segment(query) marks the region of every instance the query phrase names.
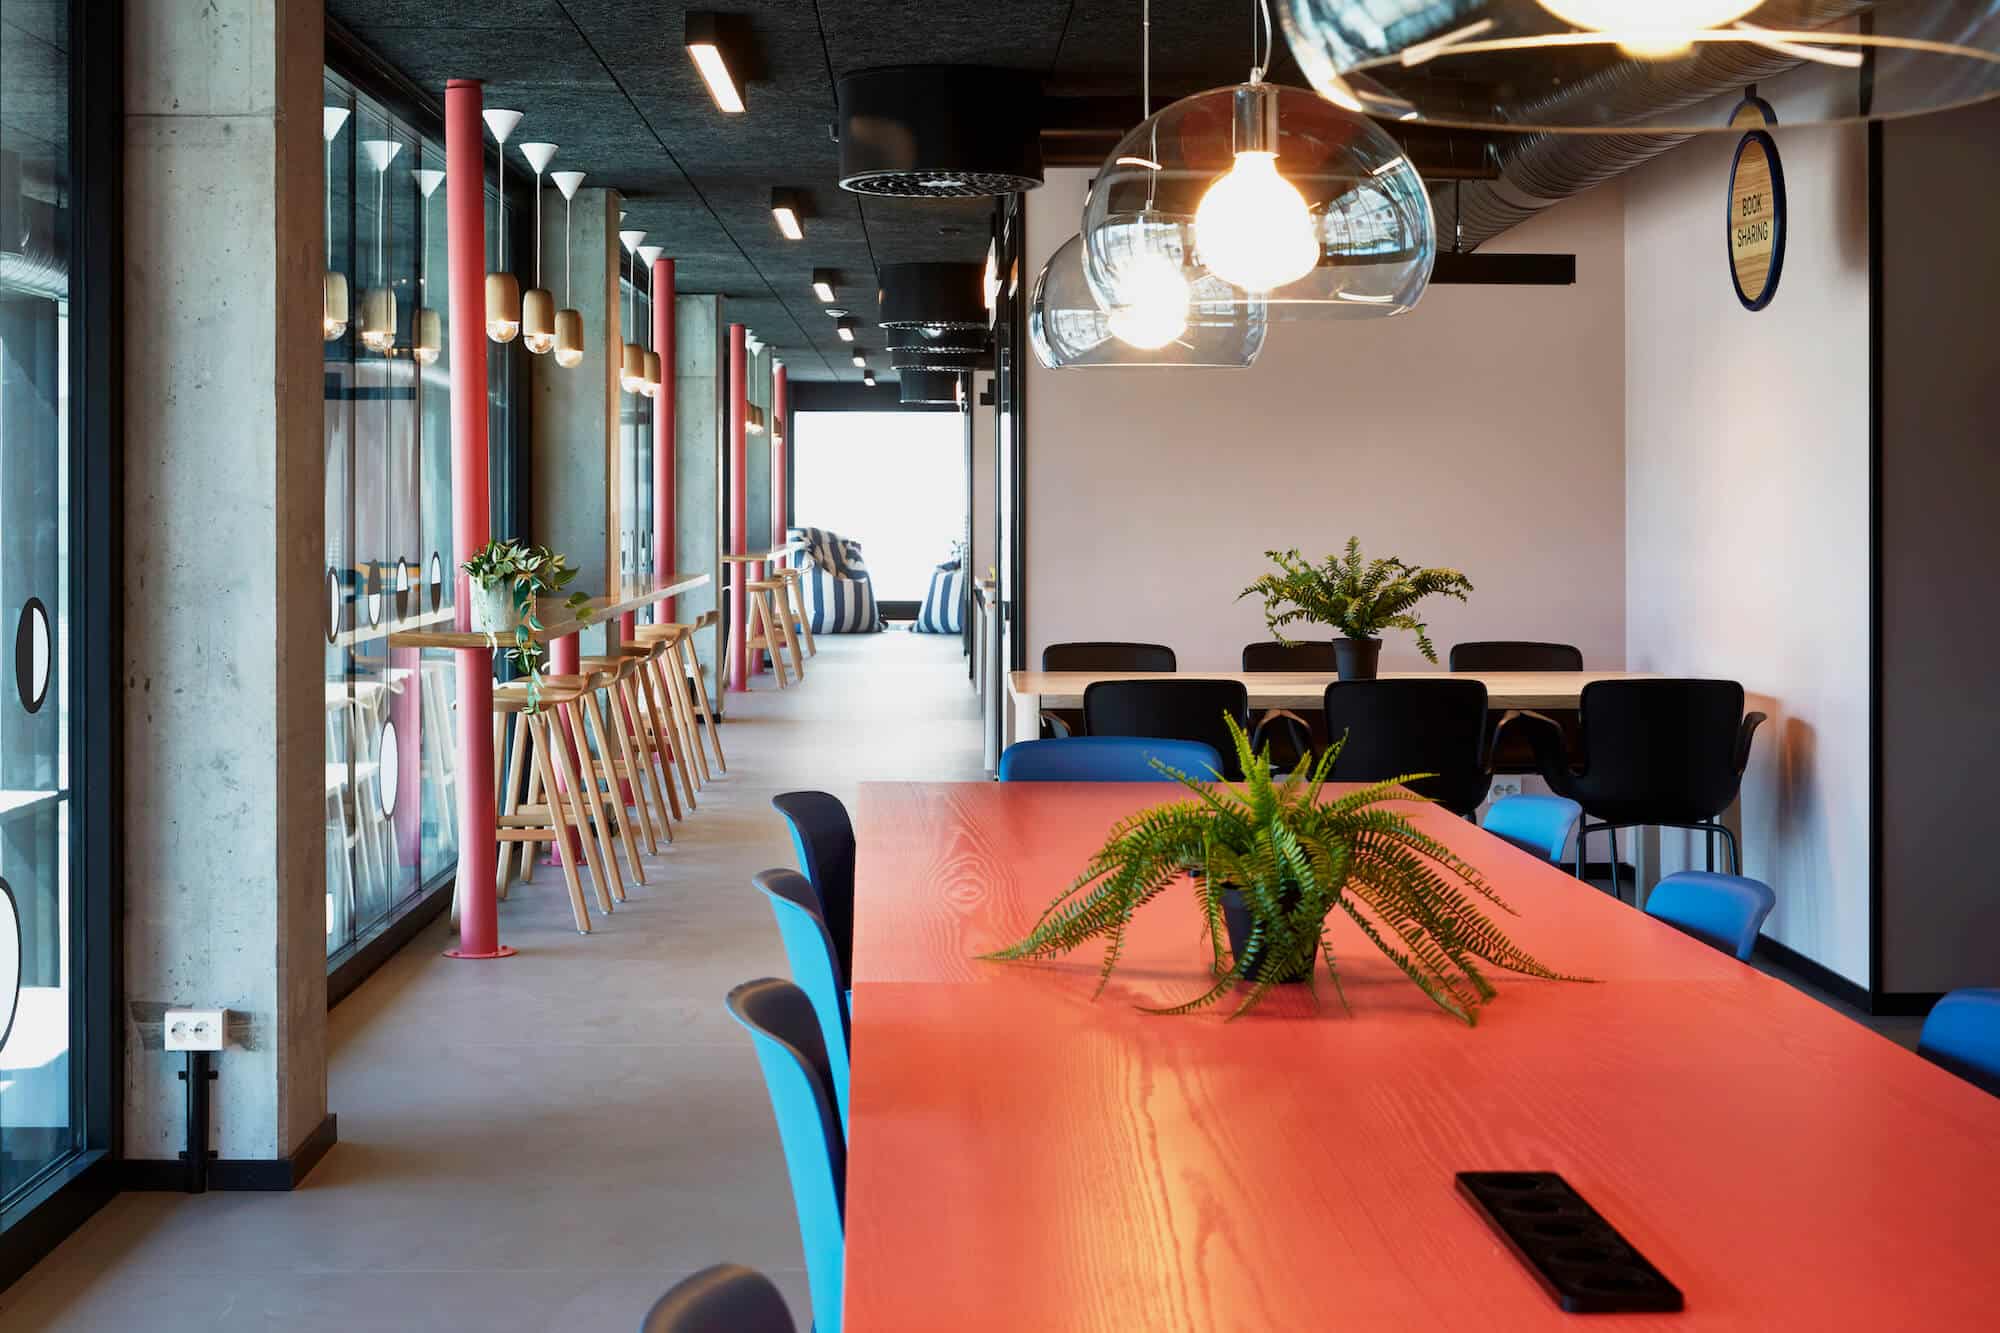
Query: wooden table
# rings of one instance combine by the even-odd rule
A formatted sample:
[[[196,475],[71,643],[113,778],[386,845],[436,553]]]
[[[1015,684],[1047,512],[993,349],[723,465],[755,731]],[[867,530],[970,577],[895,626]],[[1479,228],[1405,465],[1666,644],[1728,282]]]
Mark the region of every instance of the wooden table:
[[[1613,672],[1428,672],[1380,672],[1381,679],[1471,679],[1486,684],[1491,709],[1576,709],[1583,686],[1593,681],[1655,678],[1649,673]],[[1038,737],[1040,712],[1048,708],[1080,709],[1086,688],[1099,680],[1160,679],[1162,673],[1013,671],[1008,676],[1009,691],[1016,702],[1013,727],[1013,740],[1030,740]],[[1252,710],[1321,708],[1326,687],[1339,678],[1330,672],[1177,672],[1182,678],[1241,681],[1247,689]]]
[[[542,599],[540,603],[542,629],[531,632],[534,640],[546,644],[578,633],[589,626],[602,624],[620,615],[709,584],[709,574],[671,573],[660,577],[629,582],[607,594],[590,599],[591,618],[586,622],[562,604],[561,599]],[[487,633],[427,627],[392,631],[387,636],[391,647],[474,649],[488,646]]]
[[[1974,1329],[2000,1326],[2000,1274],[1991,1233],[2000,1190],[2000,1102],[1783,984],[1650,919],[1434,807],[1411,807],[1419,824],[1483,868],[1521,915],[1504,923],[1513,939],[1551,965],[1601,979],[1596,985],[1497,976],[1498,996],[1473,1030],[1445,1016],[1350,929],[1336,929],[1351,1015],[1322,983],[1321,1008],[1290,992],[1245,1019],[1148,1017],[1131,1006],[1190,994],[1200,985],[1206,948],[1190,892],[1178,889],[1139,913],[1113,984],[1093,1003],[1096,953],[1047,964],[987,964],[971,956],[1019,937],[1121,815],[1172,796],[1166,785],[868,784],[860,799],[845,1326],[858,1330],[1585,1329]],[[1453,1190],[1455,1170],[1556,1169],[1685,1291],[1680,1316],[1566,1317]]]

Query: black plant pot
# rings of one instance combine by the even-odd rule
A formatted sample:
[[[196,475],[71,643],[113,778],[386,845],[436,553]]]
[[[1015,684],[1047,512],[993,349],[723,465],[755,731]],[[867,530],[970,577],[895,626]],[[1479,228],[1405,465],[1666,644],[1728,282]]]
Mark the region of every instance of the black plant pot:
[[[1381,645],[1380,639],[1358,639],[1343,637],[1334,640],[1338,678],[1343,681],[1373,680],[1377,677]]]
[[[1244,963],[1239,974],[1247,978],[1254,978],[1262,964],[1260,947],[1252,949],[1249,942],[1253,927],[1252,915],[1240,892],[1233,888],[1224,888],[1221,895],[1222,914],[1232,956]],[[1311,979],[1316,957],[1314,953],[1293,974],[1279,977],[1281,983],[1303,983]],[[1297,903],[1297,890],[1287,888],[1280,899],[1288,910]]]

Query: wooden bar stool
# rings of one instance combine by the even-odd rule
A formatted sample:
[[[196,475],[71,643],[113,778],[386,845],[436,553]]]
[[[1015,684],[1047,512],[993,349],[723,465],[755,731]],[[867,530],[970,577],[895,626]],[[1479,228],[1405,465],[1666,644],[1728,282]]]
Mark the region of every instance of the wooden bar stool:
[[[498,867],[499,891],[504,898],[513,870],[514,847],[522,847],[521,876],[524,882],[532,879],[533,846],[550,843],[569,850],[583,848],[601,910],[609,914],[614,908],[607,886],[607,873],[616,874],[616,864],[608,845],[601,804],[588,801],[572,755],[569,710],[583,698],[585,677],[578,676],[545,676],[539,711],[530,713],[527,682],[497,684],[493,693],[496,751],[512,717],[512,738],[504,764],[496,753],[496,771],[501,780],[495,838],[501,845]],[[559,856],[578,933],[590,933],[589,913],[573,853]]]
[[[677,817],[685,817],[680,811],[683,796],[688,810],[696,808],[694,764],[689,755],[690,741],[682,729],[687,726],[684,703],[673,689],[665,662],[669,644],[656,625],[636,629],[639,640],[620,649],[634,663],[638,725],[660,769],[662,780]]]
[[[749,618],[745,643],[746,652],[764,651],[769,654],[779,688],[788,688],[790,683],[782,652],[788,648],[792,654],[795,670],[802,681],[803,660],[796,637],[789,624],[779,620],[774,599],[783,592],[785,585],[783,579],[751,580],[745,585],[749,600]]]
[[[727,773],[727,763],[722,751],[717,720],[711,709],[711,701],[698,653],[694,650],[692,633],[683,641],[689,676],[693,684],[695,699],[714,749],[717,764],[723,773]],[[692,626],[693,633],[713,628],[718,623],[719,613],[713,609],[700,613]]]
[[[663,752],[669,748],[691,808],[695,805],[694,783],[707,781],[706,757],[700,747],[694,709],[680,664],[680,646],[687,636],[687,628],[676,623],[639,627],[635,633],[636,642],[624,650],[644,659],[644,679],[653,700]]]
[[[785,585],[780,611],[792,621],[802,642],[807,656],[816,656],[816,644],[808,617],[805,613],[804,574],[802,570],[792,567],[782,567],[775,572]]]
[[[653,751],[643,724],[644,714],[637,701],[639,661],[623,656],[581,658],[580,669],[604,680],[612,726],[606,727],[594,692],[585,695],[583,704],[602,745],[610,740],[611,753],[601,750],[594,760],[594,772],[618,807],[632,809],[650,855],[658,853],[659,833],[672,841],[668,802],[660,796],[653,767]],[[634,881],[646,883],[633,838],[624,838]]]

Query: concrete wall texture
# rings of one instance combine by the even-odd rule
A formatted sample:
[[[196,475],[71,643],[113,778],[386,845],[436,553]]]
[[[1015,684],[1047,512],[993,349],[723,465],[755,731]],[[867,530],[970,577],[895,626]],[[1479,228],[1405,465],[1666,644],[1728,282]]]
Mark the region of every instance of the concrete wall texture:
[[[677,399],[676,498],[676,570],[709,573],[711,584],[676,599],[676,617],[685,622],[716,606],[719,575],[719,506],[724,418],[721,399],[726,329],[721,325],[721,297],[710,295],[678,295],[676,302]],[[695,636],[697,653],[709,677],[712,696],[720,705],[724,694],[716,687],[717,636],[711,634]]]
[[[323,626],[324,476],[319,293],[323,264],[322,149],[317,118],[280,111],[319,103],[323,38],[319,7],[272,0],[126,0],[127,48],[146,55],[126,62],[125,265],[126,563],[131,577],[124,620],[125,980],[127,1001],[227,1007],[249,1020],[243,1044],[220,1057],[213,1148],[230,1160],[288,1156],[327,1115],[323,771]],[[127,1030],[124,1113],[127,1156],[171,1160],[183,1143],[184,1095],[171,1059]]]

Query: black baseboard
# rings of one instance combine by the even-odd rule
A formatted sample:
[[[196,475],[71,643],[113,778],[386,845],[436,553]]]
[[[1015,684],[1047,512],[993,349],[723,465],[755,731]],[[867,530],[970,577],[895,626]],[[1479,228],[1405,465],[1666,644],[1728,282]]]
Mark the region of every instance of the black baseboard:
[[[328,1008],[337,1005],[449,907],[455,882],[455,869],[439,875],[420,897],[370,935],[349,945],[330,960],[328,976]]]
[[[320,1161],[337,1140],[337,1116],[330,1112],[290,1157],[275,1159],[215,1159],[209,1163],[207,1186],[211,1191],[288,1191],[296,1187]],[[186,1187],[186,1169],[180,1160],[134,1159],[120,1163],[121,1188],[125,1190],[179,1192]]]
[[[1753,949],[1756,954],[1797,975],[1812,985],[1833,995],[1842,1001],[1864,1012],[1883,1013],[1871,1005],[1868,989],[1766,935],[1760,934]]]
[[[1935,1004],[1944,997],[1945,992],[1878,992],[1871,996],[1869,1007],[1871,1013],[1878,1016],[1906,1017],[1927,1015]]]

